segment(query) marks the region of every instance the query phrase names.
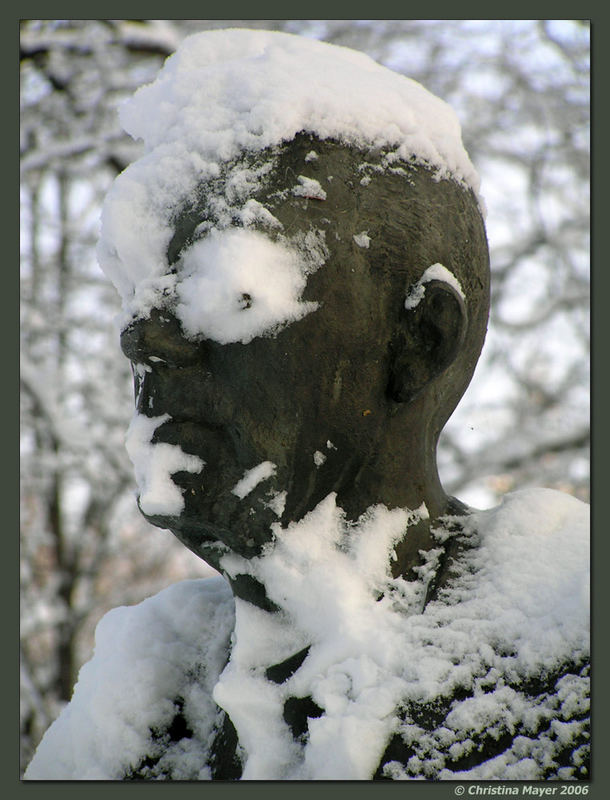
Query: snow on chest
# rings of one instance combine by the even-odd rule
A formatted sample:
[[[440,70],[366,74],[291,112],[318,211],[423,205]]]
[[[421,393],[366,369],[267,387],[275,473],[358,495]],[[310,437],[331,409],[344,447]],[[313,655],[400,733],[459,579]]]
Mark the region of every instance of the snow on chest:
[[[400,734],[403,750],[410,754],[411,774],[401,773],[405,765],[389,764],[398,777],[448,777],[479,744],[484,732],[534,731],[545,721],[568,714],[567,706],[584,703],[588,681],[578,670],[586,661],[588,648],[586,507],[568,497],[542,491],[511,495],[500,508],[467,517],[463,523],[464,548],[448,587],[423,609],[427,587],[436,571],[442,548],[427,553],[417,582],[393,579],[387,573],[388,554],[409,525],[426,513],[374,508],[356,525],[347,523],[332,494],[301,522],[276,531],[275,547],[259,559],[239,564],[236,558],[226,560],[227,571],[246,569],[265,585],[269,598],[284,610],[273,616],[239,600],[231,660],[215,688],[214,700],[230,714],[245,754],[243,779],[371,779],[391,738]],[[568,666],[573,672],[549,687],[547,701],[527,694],[521,688]],[[269,679],[268,666],[290,661],[299,652],[301,663],[280,683]],[[532,778],[532,758],[513,755],[513,774]],[[439,541],[449,535],[439,530]]]

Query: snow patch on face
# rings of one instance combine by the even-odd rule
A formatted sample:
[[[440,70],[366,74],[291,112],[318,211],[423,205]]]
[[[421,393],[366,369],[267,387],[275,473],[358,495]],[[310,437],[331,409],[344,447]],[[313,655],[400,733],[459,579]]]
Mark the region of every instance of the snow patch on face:
[[[149,417],[136,413],[133,417],[126,436],[126,449],[134,466],[136,479],[139,489],[139,504],[142,512],[148,515],[176,516],[182,513],[184,506],[182,491],[171,479],[171,475],[181,471],[197,473],[203,469],[205,462],[197,456],[185,454],[179,446],[166,443],[152,443],[153,432],[161,425],[172,418],[167,413],[158,417]]]
[[[243,477],[232,489],[231,492],[241,499],[245,498],[255,487],[263,481],[275,475],[277,469],[276,465],[269,461],[265,461],[253,468],[246,471]]]
[[[247,343],[257,336],[273,333],[286,324],[300,319],[318,308],[317,303],[301,301],[308,272],[319,265],[324,252],[322,233],[317,239],[313,234],[300,250],[284,241],[273,241],[258,231],[236,228],[210,232],[207,237],[194,243],[183,255],[179,275],[175,285],[175,312],[187,337],[205,337],[221,343],[238,342]]]
[[[441,281],[451,286],[461,297],[465,301],[466,299],[460,283],[452,272],[438,262],[426,269],[422,276],[416,283],[412,285],[406,298],[404,305],[405,309],[410,310],[416,307],[421,301],[425,294],[425,284],[433,280]]]

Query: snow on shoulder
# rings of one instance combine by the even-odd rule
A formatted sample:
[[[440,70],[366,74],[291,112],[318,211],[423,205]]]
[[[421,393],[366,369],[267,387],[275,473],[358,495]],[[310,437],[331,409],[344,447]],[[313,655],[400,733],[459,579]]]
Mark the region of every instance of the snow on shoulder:
[[[427,514],[425,506],[415,512],[374,506],[357,524],[348,524],[331,494],[300,522],[276,530],[276,543],[265,556],[245,562],[235,556],[224,557],[227,573],[245,571],[264,582],[269,597],[288,613],[271,617],[243,602],[236,602],[236,635],[232,656],[214,691],[215,700],[231,714],[244,748],[244,779],[370,780],[393,732],[412,753],[407,764],[389,763],[385,776],[398,779],[478,779],[541,779],[547,771],[557,777],[575,778],[579,765],[561,767],[561,752],[586,735],[589,638],[589,567],[588,506],[567,495],[549,490],[528,490],[508,495],[498,508],[448,520],[449,525],[436,531],[440,547],[427,553],[416,582],[388,576],[391,551],[408,526]],[[300,750],[281,719],[286,696],[309,697],[325,712],[309,722],[309,739]],[[454,565],[452,582],[426,605],[428,590],[455,524],[466,546]],[[299,669],[280,686],[269,685],[259,664],[279,662],[305,646],[309,653]],[[476,758],[487,749],[494,755],[501,736],[509,740],[498,758]],[[538,694],[527,688],[540,682],[550,686]]]
[[[478,192],[479,179],[463,147],[459,122],[451,108],[417,83],[378,64],[363,53],[294,35],[260,30],[232,29],[202,32],[185,39],[175,54],[168,58],[155,81],[139,89],[120,109],[120,119],[128,134],[144,142],[146,154],[118,176],[105,202],[98,256],[101,266],[122,295],[125,325],[131,317],[143,316],[180,288],[180,279],[171,272],[167,254],[175,229],[176,214],[193,202],[202,183],[225,182],[214,208],[223,210],[211,227],[218,232],[236,225],[245,229],[255,223],[278,228],[279,222],[252,198],[265,172],[239,162],[244,153],[255,154],[292,140],[301,131],[361,148],[382,148],[390,165],[400,158],[427,166],[437,179],[451,179]],[[230,286],[228,311],[223,304],[224,322],[202,323],[186,289],[179,295],[177,312],[188,336],[206,335],[221,342],[248,341],[254,336],[269,334],[314,308],[299,301],[306,275],[324,262],[324,245],[313,237],[295,243],[286,235],[283,241],[242,240],[241,273],[261,285],[272,285],[264,308],[241,303],[248,290]],[[196,250],[206,273],[196,297],[217,294],[227,275],[207,268],[221,247],[237,247],[238,241],[223,236]],[[299,175],[294,194],[321,199],[325,191],[311,180]],[[188,266],[190,285],[198,279],[193,252]]]
[[[179,582],[135,606],[116,608],[106,614],[97,626],[94,657],[81,668],[72,699],[46,733],[25,773],[27,780],[121,780],[137,770],[147,758],[157,760],[158,774],[169,773],[177,780],[205,780],[211,778],[207,765],[210,741],[218,711],[211,698],[212,689],[224,665],[234,617],[232,595],[227,583],[219,577]],[[182,713],[193,735],[164,748],[159,732],[170,726],[177,713]],[[182,705],[179,709],[175,703],[179,697]]]
[[[222,563],[227,575],[248,574],[264,583],[269,598],[283,609],[275,615],[235,598],[222,578],[178,583],[138,606],[111,610],[97,627],[95,657],[82,668],[72,701],[45,735],[24,777],[31,779],[119,779],[133,776],[179,780],[210,780],[209,758],[218,711],[213,701],[228,713],[238,733],[244,780],[370,780],[391,738],[399,740],[408,758],[386,762],[383,775],[392,779],[449,780],[526,780],[587,778],[589,617],[589,506],[568,495],[539,488],[510,494],[498,508],[447,519],[436,531],[438,547],[427,553],[414,581],[391,577],[388,567],[392,550],[409,526],[428,515],[425,506],[413,511],[375,506],[356,523],[349,523],[332,493],[299,522],[275,526],[276,540],[260,558],[246,560],[227,554]],[[321,712],[308,720],[309,737],[293,737],[283,712],[289,698],[311,698]],[[460,542],[449,582],[427,601],[446,544]],[[268,678],[267,667],[303,652],[304,661],[282,684]],[[246,474],[244,490],[274,469],[266,461]],[[165,735],[178,714],[191,730],[178,741]]]

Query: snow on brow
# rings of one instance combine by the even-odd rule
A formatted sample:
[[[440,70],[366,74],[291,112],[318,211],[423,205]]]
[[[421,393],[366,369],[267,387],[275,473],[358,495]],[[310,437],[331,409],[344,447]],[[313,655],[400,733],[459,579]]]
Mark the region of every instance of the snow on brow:
[[[176,285],[176,313],[187,336],[203,336],[222,343],[240,341],[245,344],[258,335],[275,329],[281,324],[299,319],[317,307],[317,303],[300,301],[300,296],[306,282],[302,261],[297,251],[254,230],[237,228],[221,231],[213,230],[207,237],[194,243],[185,253],[182,260],[182,272],[185,276]]]
[[[98,255],[101,266],[122,295],[126,315],[146,315],[152,306],[174,291],[176,276],[168,276],[167,250],[174,233],[174,216],[193,201],[202,182],[210,186],[232,162],[229,174],[224,174],[225,194],[218,200],[225,212],[220,227],[237,223],[247,227],[255,222],[271,223],[247,205],[266,172],[235,163],[244,152],[255,153],[289,141],[302,131],[361,147],[379,147],[389,151],[389,159],[412,159],[433,169],[438,178],[451,178],[478,191],[478,178],[462,145],[460,126],[451,108],[415,82],[380,65],[362,53],[297,36],[275,32],[233,29],[202,32],[186,39],[166,63],[153,83],[140,89],[120,110],[122,124],[133,137],[143,139],[147,153],[117,177],[104,206]],[[322,187],[301,183],[296,190],[322,199]],[[289,308],[298,292],[296,287],[287,300],[286,319],[295,319]],[[306,254],[306,242],[300,242],[298,249]],[[268,328],[261,328],[254,335],[267,334]],[[237,331],[231,341],[242,341]]]

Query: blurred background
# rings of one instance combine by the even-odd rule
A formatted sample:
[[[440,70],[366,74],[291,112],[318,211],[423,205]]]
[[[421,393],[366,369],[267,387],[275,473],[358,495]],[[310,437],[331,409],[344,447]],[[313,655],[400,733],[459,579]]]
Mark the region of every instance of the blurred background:
[[[123,445],[133,406],[130,368],[120,351],[114,318],[120,308],[117,295],[98,267],[95,256],[101,202],[114,177],[143,152],[119,127],[116,107],[139,86],[150,81],[186,35],[206,28],[243,27],[282,30],[362,50],[383,64],[418,81],[453,106],[461,121],[465,146],[481,176],[492,265],[492,308],[487,342],[471,387],[443,433],[439,454],[440,475],[446,490],[479,509],[496,505],[503,494],[529,485],[555,488],[589,501],[589,23],[575,20],[22,20],[20,33],[21,89],[21,722],[22,766],[26,766],[40,737],[70,697],[79,668],[92,654],[94,626],[109,608],[138,602],[179,579],[209,575],[210,570],[168,533],[148,525],[137,513],[133,473]]]

